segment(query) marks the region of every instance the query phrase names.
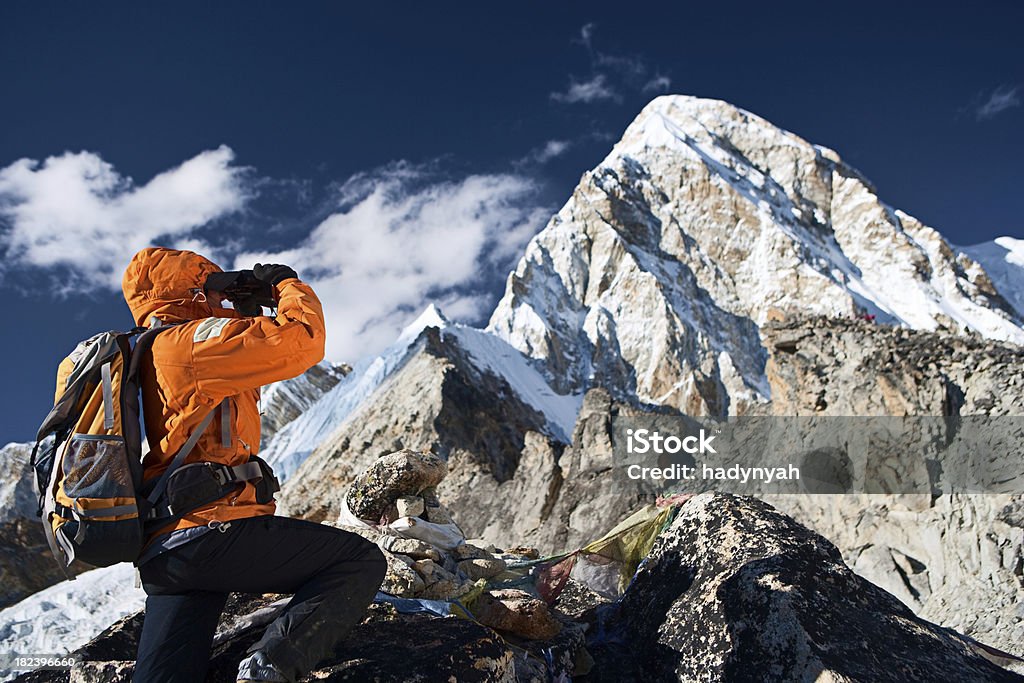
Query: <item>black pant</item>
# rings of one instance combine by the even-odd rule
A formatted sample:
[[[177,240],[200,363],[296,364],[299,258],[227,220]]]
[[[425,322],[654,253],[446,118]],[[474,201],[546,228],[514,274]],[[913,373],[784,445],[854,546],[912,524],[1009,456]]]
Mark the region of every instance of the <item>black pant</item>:
[[[213,531],[144,563],[140,570],[147,601],[134,678],[135,683],[197,682],[204,679],[216,626],[229,592],[295,594],[282,614],[268,626],[262,638],[250,651],[261,650],[286,678],[294,681],[309,672],[363,616],[384,578],[387,563],[378,547],[358,535],[324,525],[284,517],[262,516],[233,521],[226,532]]]

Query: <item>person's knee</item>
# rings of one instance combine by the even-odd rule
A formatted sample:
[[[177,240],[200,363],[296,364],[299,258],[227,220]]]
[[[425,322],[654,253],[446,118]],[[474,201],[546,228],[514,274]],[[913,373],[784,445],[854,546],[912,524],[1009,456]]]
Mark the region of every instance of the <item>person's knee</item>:
[[[368,555],[367,560],[368,568],[368,572],[373,579],[372,583],[377,589],[382,584],[386,575],[388,567],[388,562],[383,552],[376,544],[370,543],[370,549],[367,551]]]
[[[383,552],[376,544],[365,538],[347,531],[341,531],[339,538],[339,552],[337,568],[347,577],[344,581],[349,587],[353,588],[353,580],[376,591],[383,582],[387,572],[388,562]]]
[[[368,584],[372,584],[375,589],[379,587],[383,581],[387,571],[388,563],[382,550],[374,543],[364,538],[360,538],[360,543],[358,551],[358,560],[362,568],[362,572]]]

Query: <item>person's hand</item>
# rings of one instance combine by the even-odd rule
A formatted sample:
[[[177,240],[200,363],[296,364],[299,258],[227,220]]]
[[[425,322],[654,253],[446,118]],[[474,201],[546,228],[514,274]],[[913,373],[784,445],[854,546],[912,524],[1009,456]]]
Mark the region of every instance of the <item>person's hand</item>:
[[[296,271],[287,265],[277,264],[262,264],[256,263],[252,270],[254,277],[273,286],[286,279],[298,277]]]

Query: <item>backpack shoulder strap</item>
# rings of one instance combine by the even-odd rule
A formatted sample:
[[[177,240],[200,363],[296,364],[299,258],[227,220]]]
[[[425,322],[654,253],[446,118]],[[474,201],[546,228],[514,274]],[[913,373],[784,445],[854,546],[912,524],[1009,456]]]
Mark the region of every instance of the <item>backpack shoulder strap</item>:
[[[127,370],[127,377],[132,378],[136,377],[141,366],[141,359],[152,347],[153,342],[158,334],[167,330],[171,329],[174,325],[167,325],[148,329],[141,333],[137,339],[132,351],[129,366]]]

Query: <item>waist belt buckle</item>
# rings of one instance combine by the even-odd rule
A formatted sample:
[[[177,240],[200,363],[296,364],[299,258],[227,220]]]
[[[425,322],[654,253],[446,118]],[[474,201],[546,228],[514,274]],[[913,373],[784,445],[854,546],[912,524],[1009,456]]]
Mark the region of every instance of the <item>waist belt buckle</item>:
[[[224,522],[217,520],[211,520],[207,525],[211,530],[217,531],[221,533],[226,533],[231,526],[231,522]]]
[[[228,467],[224,466],[218,466],[211,463],[209,466],[214,476],[222,487],[230,484],[233,478]]]

